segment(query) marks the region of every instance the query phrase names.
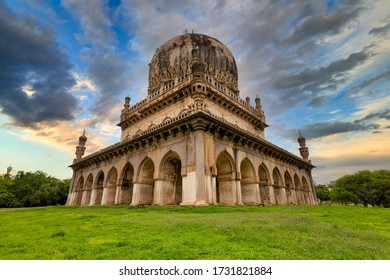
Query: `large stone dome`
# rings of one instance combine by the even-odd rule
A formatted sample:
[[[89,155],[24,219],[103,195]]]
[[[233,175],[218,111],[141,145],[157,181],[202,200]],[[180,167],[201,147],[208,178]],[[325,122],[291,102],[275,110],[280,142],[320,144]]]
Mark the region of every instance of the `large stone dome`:
[[[172,38],[158,48],[151,61],[149,72],[149,89],[153,91],[166,83],[179,81],[192,71],[191,66],[196,59],[203,64],[205,68],[205,72],[220,79],[231,85],[237,85],[238,76],[236,62],[230,50],[222,43],[218,40],[207,35],[190,33],[186,33]]]

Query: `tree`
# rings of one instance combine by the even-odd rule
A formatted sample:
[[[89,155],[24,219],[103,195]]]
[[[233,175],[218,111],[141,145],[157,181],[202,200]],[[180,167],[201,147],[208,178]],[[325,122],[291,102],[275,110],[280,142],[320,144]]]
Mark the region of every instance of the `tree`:
[[[17,207],[20,205],[19,204],[12,190],[14,183],[9,179],[11,178],[5,176],[1,176],[0,179],[0,208],[4,208],[2,207],[8,208],[13,207]]]
[[[353,203],[361,203],[365,206],[371,205],[372,206],[377,206],[390,207],[390,171],[386,170],[381,170],[373,171],[363,170],[351,175],[344,176],[337,180],[332,191],[331,196],[332,200],[344,203],[352,202]]]
[[[70,179],[60,180],[48,175],[42,171],[30,172],[19,171],[15,177],[9,179],[2,177],[0,179],[0,207],[24,207],[43,206],[61,204],[65,204],[70,183]]]
[[[316,186],[316,193],[317,197],[320,201],[320,203],[332,200],[330,198],[330,188],[323,184],[320,184]]]

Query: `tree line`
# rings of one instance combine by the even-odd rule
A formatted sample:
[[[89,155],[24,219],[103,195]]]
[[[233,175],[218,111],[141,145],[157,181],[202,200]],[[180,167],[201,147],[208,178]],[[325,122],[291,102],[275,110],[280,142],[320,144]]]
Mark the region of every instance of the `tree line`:
[[[321,202],[330,202],[344,204],[361,204],[365,206],[382,206],[386,208],[390,208],[390,170],[377,170],[373,171],[363,170],[351,175],[347,175],[340,178],[333,183],[326,185],[321,184],[316,186],[317,197]]]
[[[0,208],[25,207],[30,207],[54,205],[64,205],[66,202],[70,183],[70,179],[61,180],[48,175],[42,171],[30,172],[19,171],[14,177],[8,174],[0,176]]]

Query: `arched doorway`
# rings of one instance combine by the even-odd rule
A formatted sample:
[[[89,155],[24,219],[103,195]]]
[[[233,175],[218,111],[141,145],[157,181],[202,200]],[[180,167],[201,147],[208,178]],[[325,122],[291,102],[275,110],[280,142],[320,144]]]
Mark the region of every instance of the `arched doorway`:
[[[75,196],[75,200],[74,205],[81,205],[82,196],[83,196],[84,177],[82,176],[81,176],[78,181],[76,188]]]
[[[129,163],[127,163],[124,168],[122,173],[122,177],[120,187],[120,191],[118,200],[118,204],[127,204],[125,205],[131,204],[132,200],[133,190],[133,184],[134,170],[133,166]]]
[[[179,205],[182,201],[182,186],[181,165],[181,161],[179,155],[175,152],[170,152],[163,158],[161,167],[162,173],[162,204],[167,205]]]
[[[89,174],[89,175],[86,182],[85,189],[81,205],[88,205],[90,204],[93,181],[93,177],[92,174]]]
[[[293,187],[291,177],[287,170],[284,175],[285,185],[285,190],[286,194],[287,204],[293,204],[295,203],[293,198],[292,189]]]
[[[216,162],[217,170],[216,189],[217,203],[225,204],[230,205],[236,204],[237,201],[235,192],[236,188],[235,183],[235,173],[233,168],[234,164],[233,165],[233,160],[227,152],[222,152],[218,157]]]
[[[275,167],[273,171],[273,184],[275,199],[275,203],[278,204],[284,204],[284,200],[282,188],[283,188],[282,183],[283,185],[280,173],[277,167]]]
[[[302,185],[299,178],[297,174],[295,174],[294,177],[294,183],[296,192],[297,204],[304,204],[304,201],[302,189]]]
[[[138,204],[141,205],[150,205],[153,203],[154,193],[154,165],[153,161],[149,158],[145,158],[140,165],[138,179],[139,177],[139,192],[140,198]]]
[[[117,176],[117,171],[115,167],[112,167],[107,176],[107,180],[106,184],[104,188],[103,195],[103,199],[102,204],[105,205],[114,205],[115,203],[116,188]]]
[[[259,175],[260,183],[259,188],[260,186],[260,191],[261,201],[265,204],[272,204],[272,202],[270,197],[269,184],[270,186],[269,177],[269,173],[267,167],[263,164],[262,163],[259,167]]]
[[[104,178],[104,174],[101,170],[97,177],[96,186],[95,185],[96,191],[95,189],[96,193],[95,200],[93,201],[93,205],[100,205],[102,200],[103,190]]]
[[[241,188],[242,200],[243,204],[250,205],[260,204],[259,198],[259,194],[257,188],[255,173],[254,169],[252,164],[248,158],[245,158],[241,163],[240,167],[241,179]]]

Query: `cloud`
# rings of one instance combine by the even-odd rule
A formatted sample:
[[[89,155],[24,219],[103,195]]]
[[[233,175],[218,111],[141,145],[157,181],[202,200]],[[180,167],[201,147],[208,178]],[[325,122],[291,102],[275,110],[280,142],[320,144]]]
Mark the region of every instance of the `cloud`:
[[[385,78],[386,79],[390,79],[390,70],[380,73],[373,77],[362,82],[355,86],[351,88],[351,93],[349,94],[356,94],[362,90],[370,86],[380,80]]]
[[[385,19],[386,24],[382,26],[378,27],[375,27],[370,30],[368,34],[373,36],[377,36],[379,37],[388,35],[390,32],[390,20],[389,17],[386,21]]]
[[[109,120],[113,122],[118,119],[118,113],[114,115],[107,114],[109,109],[117,105],[120,101],[119,97],[124,95],[128,92],[130,85],[129,73],[131,70],[131,64],[119,53],[118,46],[118,40],[112,29],[113,24],[107,12],[107,9],[101,1],[89,1],[67,0],[62,2],[63,7],[80,23],[81,29],[81,33],[75,34],[81,44],[85,46],[80,52],[80,56],[86,64],[87,76],[96,87],[97,95],[91,109],[93,119],[97,123],[101,121]]]
[[[1,112],[11,117],[15,125],[33,127],[39,122],[51,120],[70,120],[74,118],[73,111],[76,107],[78,101],[69,91],[75,82],[71,72],[73,67],[64,53],[59,50],[54,32],[46,26],[42,26],[32,17],[26,18],[11,12],[5,4],[0,4],[0,65],[1,69],[0,76],[0,104]]]
[[[331,135],[355,131],[364,131],[374,129],[378,129],[380,126],[376,124],[365,124],[361,122],[357,121],[353,122],[347,122],[335,121],[337,122],[316,123],[310,124],[303,127],[301,131],[304,131],[304,136],[310,139],[319,138]],[[290,132],[292,133],[297,130],[295,130]]]
[[[307,17],[298,24],[291,36],[287,39],[285,43],[288,44],[302,43],[304,41],[313,37],[328,35],[332,35],[340,33],[341,29],[348,25],[352,20],[353,22],[363,9],[358,4],[357,6],[358,2],[354,5],[347,9],[339,10],[334,11],[328,15],[324,15],[323,13],[318,13]]]

